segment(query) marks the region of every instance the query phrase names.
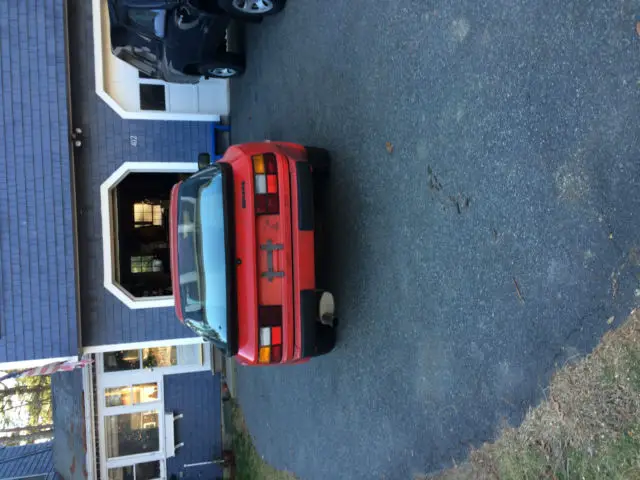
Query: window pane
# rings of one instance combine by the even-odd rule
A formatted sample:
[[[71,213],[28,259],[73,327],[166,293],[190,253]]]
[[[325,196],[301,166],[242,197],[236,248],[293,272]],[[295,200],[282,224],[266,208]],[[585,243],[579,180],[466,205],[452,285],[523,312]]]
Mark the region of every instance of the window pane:
[[[127,467],[112,468],[108,470],[108,480],[134,480],[133,471],[133,466],[125,466]]]
[[[141,463],[135,465],[136,480],[149,480],[156,479],[160,478],[160,464],[159,460],[154,462]]]
[[[153,205],[153,209],[152,216],[153,225],[160,226],[162,226],[163,214],[162,206],[160,205]]]
[[[104,353],[104,372],[110,372],[131,370],[140,369],[140,350],[123,350],[125,351],[110,352]]]
[[[105,388],[105,399],[107,407],[112,407],[137,404],[158,401],[158,387],[157,383],[148,383],[144,384],[137,384],[132,387],[128,386]]]
[[[143,354],[143,368],[166,367],[177,365],[177,350],[175,346],[169,346],[167,347],[162,347],[146,348],[142,350]]]
[[[140,106],[141,110],[164,111],[166,110],[165,88],[164,85],[146,84],[139,84],[140,102]]]
[[[131,387],[128,386],[124,387],[119,387],[105,388],[105,398],[107,407],[112,407],[132,404]]]
[[[128,16],[130,21],[142,27],[148,31],[154,31],[154,20],[157,14],[154,10],[140,9],[132,8],[128,10]]]
[[[133,210],[134,224],[135,228],[152,225],[157,226],[163,226],[163,209],[161,204],[155,203],[135,203],[133,206]]]
[[[150,402],[158,401],[158,387],[157,383],[148,383],[146,384],[133,385],[133,400],[135,404],[145,403]]]
[[[159,438],[158,415],[158,411],[148,411],[109,416],[105,417],[105,431],[107,456],[110,458],[159,451]]]
[[[155,266],[157,262],[154,263],[155,258],[152,256],[131,256],[131,273],[144,273],[153,272],[159,270]]]

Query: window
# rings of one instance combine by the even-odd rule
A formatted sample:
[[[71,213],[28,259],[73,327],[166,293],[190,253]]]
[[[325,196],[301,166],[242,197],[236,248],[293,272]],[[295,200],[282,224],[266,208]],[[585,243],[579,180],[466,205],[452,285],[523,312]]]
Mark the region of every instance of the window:
[[[174,345],[170,347],[158,347],[142,349],[143,364],[143,368],[168,367],[178,365],[177,349]]]
[[[161,204],[147,203],[133,203],[133,209],[134,225],[136,229],[144,226],[163,226],[163,208]]]
[[[155,410],[136,412],[107,416],[104,419],[107,457],[112,458],[146,453],[159,451],[160,446],[159,435],[159,412]]]
[[[162,85],[141,83],[139,86],[140,100],[140,106],[141,110],[154,111],[166,111],[165,85]]]
[[[166,15],[167,11],[158,9],[153,9],[130,8],[128,11],[128,15],[130,22],[136,24],[149,33],[153,32],[156,37],[161,38],[165,37]]]
[[[159,460],[154,462],[150,462],[135,464],[137,465],[109,469],[108,474],[108,480],[148,480],[159,479],[161,475],[160,470],[160,464]]]
[[[162,272],[163,270],[163,265],[161,260],[157,259],[153,256],[131,256],[131,273],[139,273]]]
[[[124,351],[111,352],[105,353],[103,357],[104,361],[104,372],[115,372],[120,371],[135,370],[140,368],[140,350],[122,350]]]
[[[152,383],[136,384],[118,387],[109,387],[105,388],[105,399],[107,407],[112,407],[130,405],[134,405],[151,402],[158,401],[159,397],[158,384],[154,382]]]
[[[185,318],[185,323],[223,351],[227,348],[228,337],[227,280],[226,274],[228,266],[225,232],[223,192],[223,174],[219,167],[213,166],[184,181],[179,187],[178,214],[178,239],[176,245],[178,253],[178,273],[181,305],[177,305]],[[206,204],[206,208],[199,207]]]
[[[185,360],[189,359],[186,363],[191,364],[191,357],[194,355],[189,355],[190,351],[194,349],[194,345],[188,345],[184,346],[173,346],[144,348],[140,350],[129,350],[105,353],[103,357],[104,361],[104,373],[113,372],[135,370],[142,368],[170,367],[185,364]],[[195,348],[199,350],[202,345],[196,345]],[[179,362],[180,357],[184,360]]]

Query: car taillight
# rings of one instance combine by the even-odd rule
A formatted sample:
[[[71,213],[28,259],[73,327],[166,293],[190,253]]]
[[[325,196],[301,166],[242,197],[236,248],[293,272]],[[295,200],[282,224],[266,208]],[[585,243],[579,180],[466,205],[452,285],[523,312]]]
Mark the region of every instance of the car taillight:
[[[252,157],[254,176],[255,203],[256,215],[279,214],[279,209],[278,180],[277,175],[277,162],[274,154],[263,154],[261,155],[256,155]]]
[[[259,328],[259,363],[263,364],[274,363],[279,363],[282,359],[282,310],[281,306],[260,306],[258,314]]]

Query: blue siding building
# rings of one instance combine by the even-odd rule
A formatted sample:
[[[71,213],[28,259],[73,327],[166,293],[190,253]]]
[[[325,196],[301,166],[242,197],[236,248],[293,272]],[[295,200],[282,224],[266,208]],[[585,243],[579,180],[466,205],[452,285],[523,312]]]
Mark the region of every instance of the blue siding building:
[[[226,81],[185,89],[143,78],[110,55],[105,22],[106,0],[1,0],[0,5],[0,281],[0,370],[23,369],[86,357],[93,360],[92,367],[52,376],[55,438],[51,443],[0,448],[0,479],[41,474],[43,479],[151,479],[214,479],[222,476],[214,460],[221,456],[221,406],[219,374],[215,374],[212,349],[176,319],[172,304],[168,242],[168,201],[171,185],[196,169],[197,153],[212,150],[211,122],[219,118],[228,102]],[[149,89],[163,97],[160,107],[142,101]]]
[[[11,479],[28,478],[31,480],[51,480],[65,478],[57,475],[54,469],[52,456],[53,448],[52,442],[43,443],[13,447],[0,447],[0,478],[5,479]]]
[[[2,295],[0,306],[0,362],[13,362],[43,357],[53,358],[77,355],[79,350],[77,320],[77,304],[73,236],[74,227],[68,118],[67,80],[65,49],[64,7],[61,1],[0,1],[0,157],[2,164],[0,172],[0,264]],[[37,7],[39,14],[33,15]]]

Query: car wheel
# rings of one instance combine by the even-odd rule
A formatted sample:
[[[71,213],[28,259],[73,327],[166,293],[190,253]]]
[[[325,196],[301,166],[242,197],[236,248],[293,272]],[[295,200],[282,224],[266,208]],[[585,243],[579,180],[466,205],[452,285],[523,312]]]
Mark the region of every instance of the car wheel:
[[[226,11],[233,17],[248,20],[260,18],[280,12],[285,6],[286,0],[218,0],[218,5]]]
[[[200,73],[207,78],[231,78],[236,77],[244,73],[245,67],[244,57],[241,55],[230,53],[219,54],[212,62],[203,65],[200,69]]]

